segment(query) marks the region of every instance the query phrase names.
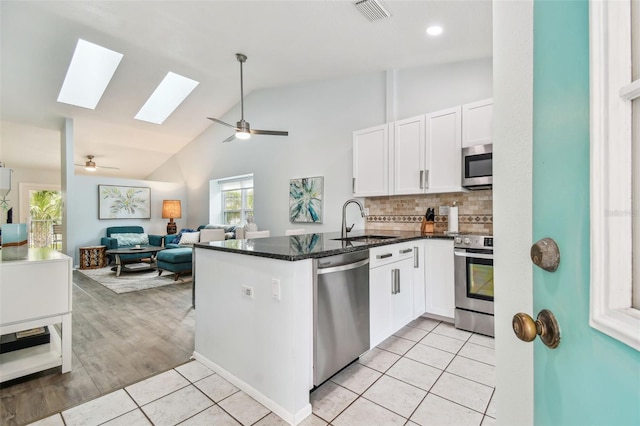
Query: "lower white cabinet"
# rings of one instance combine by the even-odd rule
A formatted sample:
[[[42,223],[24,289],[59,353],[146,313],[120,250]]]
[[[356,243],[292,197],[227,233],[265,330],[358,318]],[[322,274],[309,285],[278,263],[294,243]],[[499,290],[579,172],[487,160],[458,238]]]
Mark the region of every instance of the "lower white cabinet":
[[[425,253],[425,278],[426,300],[426,313],[433,314],[453,320],[455,309],[454,282],[454,265],[453,240],[447,239],[424,239]]]
[[[370,254],[370,346],[374,347],[414,318],[414,246],[411,242],[372,248]]]
[[[413,267],[414,277],[413,275],[414,283],[414,308],[413,317],[416,318],[420,316],[426,312],[425,275],[425,247],[423,241],[413,241],[414,255],[414,263]]]
[[[0,354],[0,383],[61,365],[62,374],[71,371],[72,281],[72,258],[49,248],[33,248],[28,250],[27,258],[12,261],[0,260],[0,334],[4,335],[21,331],[47,326],[50,333],[50,343]],[[55,324],[60,324],[61,333],[56,329]]]

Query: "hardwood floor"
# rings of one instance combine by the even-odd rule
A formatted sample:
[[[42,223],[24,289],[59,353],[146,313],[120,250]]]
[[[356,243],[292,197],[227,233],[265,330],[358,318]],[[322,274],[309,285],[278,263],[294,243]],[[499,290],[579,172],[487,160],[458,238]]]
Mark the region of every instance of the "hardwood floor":
[[[192,283],[177,284],[130,293],[117,294],[81,274],[74,271],[72,339],[72,372],[65,374],[60,374],[60,367],[4,383],[0,385],[0,424],[5,426],[27,424],[161,372],[170,369],[188,361],[194,350],[194,311],[191,307]]]

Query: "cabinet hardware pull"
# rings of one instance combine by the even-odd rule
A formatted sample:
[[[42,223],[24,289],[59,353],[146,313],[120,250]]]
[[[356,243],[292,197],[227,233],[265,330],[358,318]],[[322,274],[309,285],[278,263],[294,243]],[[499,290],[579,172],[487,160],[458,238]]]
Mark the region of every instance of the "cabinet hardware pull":
[[[419,268],[419,247],[415,246],[417,247],[414,247],[414,268]]]
[[[408,249],[403,249],[399,251],[400,254],[404,254],[412,252],[414,250],[411,248],[406,248]]]
[[[377,259],[381,259],[388,258],[392,256],[392,253],[384,253],[386,254],[377,255],[376,257]]]
[[[396,279],[396,294],[401,292],[400,283],[400,269],[395,269]]]
[[[355,187],[356,179],[354,176],[352,179],[352,192],[355,193]]]
[[[391,292],[392,294],[396,294],[396,278],[395,269],[394,269],[392,270],[391,271]]]
[[[420,189],[424,189],[424,170],[420,170]]]
[[[429,170],[425,170],[425,188],[428,189],[429,187]]]

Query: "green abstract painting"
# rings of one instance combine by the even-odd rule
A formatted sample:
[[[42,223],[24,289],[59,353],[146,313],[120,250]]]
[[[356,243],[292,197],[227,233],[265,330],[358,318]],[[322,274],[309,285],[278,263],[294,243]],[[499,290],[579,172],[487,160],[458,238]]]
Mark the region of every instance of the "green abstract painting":
[[[290,179],[289,202],[289,215],[291,223],[322,223],[323,215],[322,207],[323,187],[323,177],[311,177],[307,178]]]

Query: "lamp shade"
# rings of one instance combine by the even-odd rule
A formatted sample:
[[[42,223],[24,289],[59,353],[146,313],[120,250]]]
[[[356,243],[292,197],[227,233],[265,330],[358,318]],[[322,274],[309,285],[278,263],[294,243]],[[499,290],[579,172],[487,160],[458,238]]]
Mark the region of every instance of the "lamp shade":
[[[181,200],[163,200],[162,218],[168,218],[170,219],[181,218]]]

